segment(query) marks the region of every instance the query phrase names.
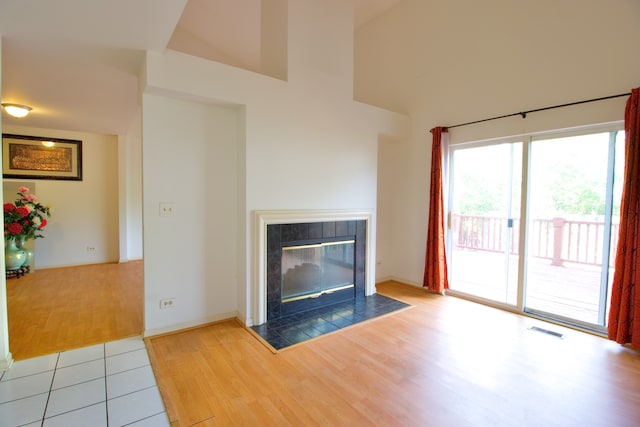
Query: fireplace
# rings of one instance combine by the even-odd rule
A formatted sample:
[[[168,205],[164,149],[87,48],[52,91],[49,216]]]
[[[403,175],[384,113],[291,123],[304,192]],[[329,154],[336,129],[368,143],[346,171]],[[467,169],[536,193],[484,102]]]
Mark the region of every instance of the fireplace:
[[[320,243],[299,244],[282,247],[281,268],[281,281],[282,285],[281,298],[282,303],[286,304],[304,300],[310,298],[317,298],[330,294],[347,290],[353,295],[354,282],[355,252],[355,239],[343,241],[331,241]]]
[[[267,226],[267,321],[335,303],[361,298],[365,297],[366,235],[366,220],[354,220],[352,221],[328,221],[308,223],[275,224]]]
[[[351,298],[358,299],[375,294],[375,244],[375,224],[373,220],[373,210],[291,210],[281,211],[269,210],[267,211],[254,211],[253,264],[253,285],[247,289],[247,297],[248,308],[245,324],[249,326],[265,324],[268,319],[275,319],[285,316],[289,309],[282,310],[282,270],[281,266],[283,247],[291,246],[327,243],[354,240],[354,278]],[[309,298],[324,300],[332,297],[341,298],[340,294],[330,292],[321,294],[322,298]]]

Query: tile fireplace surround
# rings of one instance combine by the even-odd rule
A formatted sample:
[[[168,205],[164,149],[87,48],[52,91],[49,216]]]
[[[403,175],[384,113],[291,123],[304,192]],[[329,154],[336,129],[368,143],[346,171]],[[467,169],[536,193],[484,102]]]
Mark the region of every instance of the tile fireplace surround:
[[[365,297],[364,286],[365,280],[366,220],[353,220],[351,221],[329,221],[306,223],[282,224],[271,224],[267,226],[267,320],[269,321],[301,311],[305,311],[314,308],[319,308],[332,302],[337,302],[352,298],[361,299]],[[285,248],[293,246],[300,247],[328,242],[349,241],[354,241],[352,279],[354,288],[324,295],[319,294],[314,297],[302,298],[295,301],[287,302],[283,301],[284,286],[282,261]],[[305,276],[304,280],[307,284],[310,276]],[[340,279],[346,280],[346,276]]]
[[[354,228],[355,224],[359,224],[361,239],[365,241],[363,275],[360,293],[366,296],[375,294],[375,252],[371,243],[376,241],[373,225],[373,210],[341,210],[337,211],[321,210],[300,210],[298,211],[256,211],[254,215],[255,235],[253,240],[254,244],[254,284],[249,296],[251,312],[246,325],[251,326],[264,324],[267,320],[268,262],[268,238],[267,234],[268,226],[276,224],[285,225],[324,223],[340,223],[339,228],[349,227]],[[287,229],[296,229],[295,225]]]

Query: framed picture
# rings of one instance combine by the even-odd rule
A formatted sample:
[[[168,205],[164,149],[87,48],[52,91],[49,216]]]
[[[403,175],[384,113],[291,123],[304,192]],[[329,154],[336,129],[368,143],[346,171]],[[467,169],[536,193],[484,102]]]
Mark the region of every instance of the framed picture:
[[[6,134],[2,134],[3,178],[66,180],[82,181],[82,141],[65,139]]]

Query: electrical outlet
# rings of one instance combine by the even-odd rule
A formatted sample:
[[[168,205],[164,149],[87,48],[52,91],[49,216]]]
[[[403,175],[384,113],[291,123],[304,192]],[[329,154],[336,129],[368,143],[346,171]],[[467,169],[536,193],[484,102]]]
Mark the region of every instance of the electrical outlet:
[[[175,216],[175,212],[176,208],[175,203],[166,203],[164,202],[159,204],[159,215],[162,216],[168,217],[169,216]]]
[[[168,298],[166,299],[161,299],[160,302],[160,309],[172,308],[175,304],[175,298]]]
[[[96,252],[96,247],[94,246],[87,246],[86,249],[87,252]]]

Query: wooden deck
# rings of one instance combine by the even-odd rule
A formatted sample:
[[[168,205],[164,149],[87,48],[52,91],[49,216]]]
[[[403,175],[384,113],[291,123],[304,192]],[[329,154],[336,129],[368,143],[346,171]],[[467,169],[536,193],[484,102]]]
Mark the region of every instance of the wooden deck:
[[[598,303],[600,296],[600,267],[591,265],[568,263],[558,266],[551,265],[551,261],[537,258],[530,258],[528,263],[526,307],[592,324],[598,324]],[[517,256],[510,256],[508,268],[505,266],[504,255],[497,253],[484,251],[456,250],[449,263],[450,287],[456,290],[497,301],[515,305],[517,296]],[[504,276],[508,276],[509,286],[504,285]],[[609,274],[613,274],[612,268]]]

